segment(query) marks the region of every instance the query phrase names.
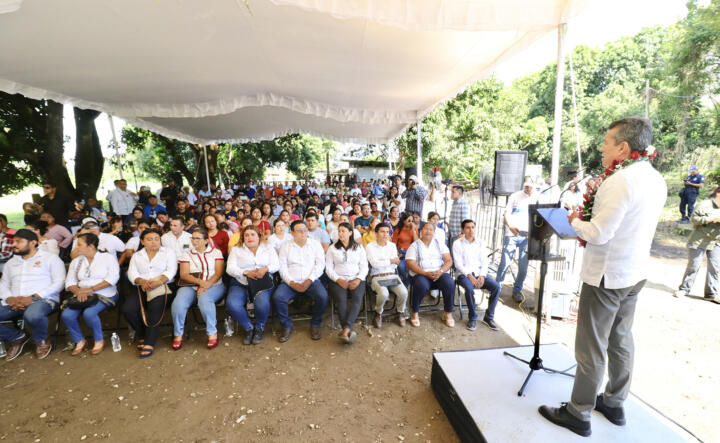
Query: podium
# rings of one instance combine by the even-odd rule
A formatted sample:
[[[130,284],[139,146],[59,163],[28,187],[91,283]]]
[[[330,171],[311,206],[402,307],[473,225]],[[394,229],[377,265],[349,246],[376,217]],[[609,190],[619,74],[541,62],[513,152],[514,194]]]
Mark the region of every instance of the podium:
[[[534,343],[534,351],[533,356],[529,361],[525,360],[506,351],[505,355],[528,364],[530,370],[517,395],[522,396],[534,372],[538,370],[573,377],[569,372],[574,366],[564,370],[557,370],[544,367],[540,354],[541,323],[545,283],[549,261],[565,260],[564,257],[553,251],[553,245],[558,245],[558,239],[575,239],[578,235],[569,223],[567,210],[560,207],[560,203],[551,204],[535,204],[529,206],[528,259],[540,261],[540,278],[537,305],[536,333]]]

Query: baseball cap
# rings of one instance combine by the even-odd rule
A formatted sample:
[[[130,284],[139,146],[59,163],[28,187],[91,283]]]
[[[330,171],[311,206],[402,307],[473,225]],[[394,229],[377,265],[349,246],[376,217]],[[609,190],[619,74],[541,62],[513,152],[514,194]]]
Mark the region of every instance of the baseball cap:
[[[528,178],[526,178],[523,183],[523,187],[527,186],[531,186],[533,187],[535,186],[532,180]]]
[[[91,217],[86,217],[82,219],[81,224],[81,225],[85,225],[87,223],[93,223],[97,224],[98,222],[95,218]]]
[[[691,172],[698,171],[698,167],[695,165],[691,165],[689,168],[689,172]]]

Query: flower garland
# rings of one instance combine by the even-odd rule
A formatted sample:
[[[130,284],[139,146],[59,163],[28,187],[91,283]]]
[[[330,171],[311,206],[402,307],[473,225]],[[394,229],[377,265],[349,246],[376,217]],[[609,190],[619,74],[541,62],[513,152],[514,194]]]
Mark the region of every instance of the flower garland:
[[[587,191],[584,195],[584,204],[578,218],[583,221],[590,221],[592,216],[592,210],[594,206],[596,193],[601,183],[614,173],[638,161],[646,161],[653,160],[657,155],[656,149],[652,146],[648,146],[643,152],[636,151],[632,151],[629,157],[623,161],[615,160],[610,167],[607,167],[602,174],[600,174],[593,187],[588,187]],[[578,238],[579,244],[584,248],[587,242],[579,237]]]

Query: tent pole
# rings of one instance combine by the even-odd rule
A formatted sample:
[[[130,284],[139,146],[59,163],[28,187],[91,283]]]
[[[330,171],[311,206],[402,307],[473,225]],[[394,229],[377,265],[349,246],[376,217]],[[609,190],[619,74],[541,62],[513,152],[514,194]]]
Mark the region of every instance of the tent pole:
[[[112,134],[114,149],[115,147],[115,153],[118,170],[120,179],[123,179],[123,174],[119,151],[119,145],[116,137],[114,125],[112,117],[110,114],[107,114]]]
[[[210,180],[208,163],[208,159],[206,145],[203,144],[204,159],[206,176],[206,181],[208,188],[208,192],[210,189]]]
[[[421,119],[417,119],[417,153],[416,170],[417,168],[416,174],[419,184],[423,184],[422,171],[422,152],[421,129]]]
[[[560,147],[561,143],[562,110],[563,98],[564,72],[564,35],[566,27],[565,22],[558,27],[558,48],[557,61],[556,84],[555,98],[554,121],[551,172],[551,184],[557,184],[559,176]]]

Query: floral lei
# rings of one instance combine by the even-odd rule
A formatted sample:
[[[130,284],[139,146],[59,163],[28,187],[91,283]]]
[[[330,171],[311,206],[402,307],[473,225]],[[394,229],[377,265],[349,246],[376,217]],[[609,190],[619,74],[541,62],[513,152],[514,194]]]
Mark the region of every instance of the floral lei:
[[[632,151],[629,157],[623,161],[614,160],[610,167],[605,168],[604,172],[600,174],[594,186],[588,187],[587,191],[584,195],[584,204],[578,218],[584,221],[590,221],[595,201],[595,196],[598,189],[602,182],[616,172],[638,161],[644,161],[653,160],[657,154],[656,150],[653,146],[649,146],[642,152]],[[585,247],[587,242],[579,237],[577,238],[582,247]]]

